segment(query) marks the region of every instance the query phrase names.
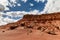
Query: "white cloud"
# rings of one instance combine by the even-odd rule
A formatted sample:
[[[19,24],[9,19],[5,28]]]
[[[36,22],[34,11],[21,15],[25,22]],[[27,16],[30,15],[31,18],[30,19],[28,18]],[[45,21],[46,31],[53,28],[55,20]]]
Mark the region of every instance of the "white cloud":
[[[25,3],[28,1],[26,0],[20,0],[23,1]]]
[[[0,5],[0,11],[4,11],[5,7],[1,4]]]
[[[5,19],[4,17],[4,22],[9,23],[16,22],[14,20],[7,17]]]
[[[5,10],[9,10],[9,8],[5,6],[9,5],[8,4],[8,0],[0,0],[0,4],[2,4],[5,8]]]
[[[34,6],[34,4],[30,3],[30,6]]]
[[[16,3],[17,0],[10,0],[10,2]]]
[[[18,0],[10,0],[10,2],[8,3],[10,7],[11,7],[15,6],[13,7],[17,6],[21,6],[21,4],[16,2],[18,2]]]
[[[8,6],[7,8],[8,4],[10,7],[15,6],[13,7],[17,6],[15,4],[16,4],[18,0],[10,0],[11,3],[8,2],[8,0],[0,0],[0,4],[4,6],[5,8],[5,10],[9,10]],[[11,4],[12,2],[13,4]]]
[[[41,2],[39,1],[43,2],[46,0],[35,0],[37,2]]]
[[[21,6],[21,4],[17,4],[17,6]]]
[[[59,3],[60,5],[60,0],[46,0],[48,1],[43,11],[41,12],[44,13],[49,13],[56,12],[60,12],[60,7]]]
[[[28,14],[31,14],[35,15],[39,13],[39,10],[36,10],[28,12]]]
[[[8,3],[10,7],[14,6],[15,7],[16,6],[15,3],[16,5],[18,0],[10,0],[10,2]]]

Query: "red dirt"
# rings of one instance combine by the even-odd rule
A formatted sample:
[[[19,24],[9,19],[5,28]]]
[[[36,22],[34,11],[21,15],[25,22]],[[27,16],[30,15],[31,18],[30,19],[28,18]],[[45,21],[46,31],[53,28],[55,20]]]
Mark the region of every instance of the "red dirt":
[[[60,40],[60,12],[55,13],[46,14],[38,15],[24,15],[24,17],[20,20],[14,23],[11,23],[0,27],[0,40]]]

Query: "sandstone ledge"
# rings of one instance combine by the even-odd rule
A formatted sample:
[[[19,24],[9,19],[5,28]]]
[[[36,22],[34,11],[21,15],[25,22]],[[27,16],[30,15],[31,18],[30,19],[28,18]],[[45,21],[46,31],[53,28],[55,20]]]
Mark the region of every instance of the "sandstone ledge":
[[[14,23],[10,23],[6,25],[0,27],[0,31],[3,29],[2,33],[3,32],[13,30],[14,34],[16,30],[19,31],[19,34],[22,30],[23,36],[26,32],[28,36],[29,35],[35,35],[33,34],[37,35],[34,33],[37,33],[39,36],[43,31],[43,34],[50,35],[55,35],[58,36],[56,35],[60,35],[60,12],[56,12],[58,13],[45,14],[39,15],[27,15],[29,14],[25,15],[24,16],[21,20],[20,20]],[[38,35],[37,37],[39,38]],[[56,39],[59,40],[60,40],[60,39]],[[53,36],[50,36],[52,37],[53,37]],[[54,36],[54,38],[56,37]],[[48,40],[50,40],[49,38]],[[15,30],[15,31],[14,32],[14,30]],[[37,31],[38,32],[36,32],[36,31]],[[39,32],[40,32],[40,33],[39,34]],[[31,33],[32,34],[30,34],[30,33]],[[17,34],[16,33],[16,35],[17,35]],[[20,36],[21,36],[21,35],[20,34]],[[44,36],[44,38],[45,38],[45,37]],[[28,39],[28,38],[27,37],[27,39]],[[19,40],[19,39],[18,38],[18,40]],[[42,40],[43,40],[43,39],[42,38]],[[52,40],[53,40],[53,39],[52,38]],[[60,37],[60,36],[59,36],[59,37]]]

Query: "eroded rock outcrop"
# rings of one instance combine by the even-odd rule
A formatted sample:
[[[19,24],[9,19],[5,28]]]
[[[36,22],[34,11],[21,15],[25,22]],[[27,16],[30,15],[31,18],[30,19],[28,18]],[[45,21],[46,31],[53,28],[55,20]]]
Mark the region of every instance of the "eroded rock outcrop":
[[[57,35],[57,32],[60,32],[60,12],[55,13],[46,14],[38,15],[24,15],[24,17],[20,20],[14,23],[12,23],[5,25],[2,27],[0,27],[2,29],[6,29],[13,30],[19,27],[24,27],[22,28],[27,29],[31,32],[34,30],[40,30],[42,32],[47,33],[53,35]],[[31,30],[30,31],[30,29],[31,29]]]

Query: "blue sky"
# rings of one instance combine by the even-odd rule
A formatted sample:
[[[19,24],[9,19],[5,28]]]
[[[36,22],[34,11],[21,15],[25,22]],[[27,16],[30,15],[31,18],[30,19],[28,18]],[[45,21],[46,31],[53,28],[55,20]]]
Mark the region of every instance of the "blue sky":
[[[46,3],[47,3],[47,0],[43,1],[45,2],[38,1],[40,2],[37,2],[33,0],[28,0],[28,1],[24,3],[23,1],[19,0],[16,2],[22,5],[20,6],[16,6],[18,5],[16,3],[15,6],[16,4],[15,8],[14,6],[10,7],[9,5],[7,6],[10,10],[8,11],[26,11],[27,12],[35,10],[43,11],[44,8]],[[12,2],[9,1],[11,0],[7,0],[10,2],[8,3],[14,4]],[[29,5],[32,4],[33,4],[33,6]]]

